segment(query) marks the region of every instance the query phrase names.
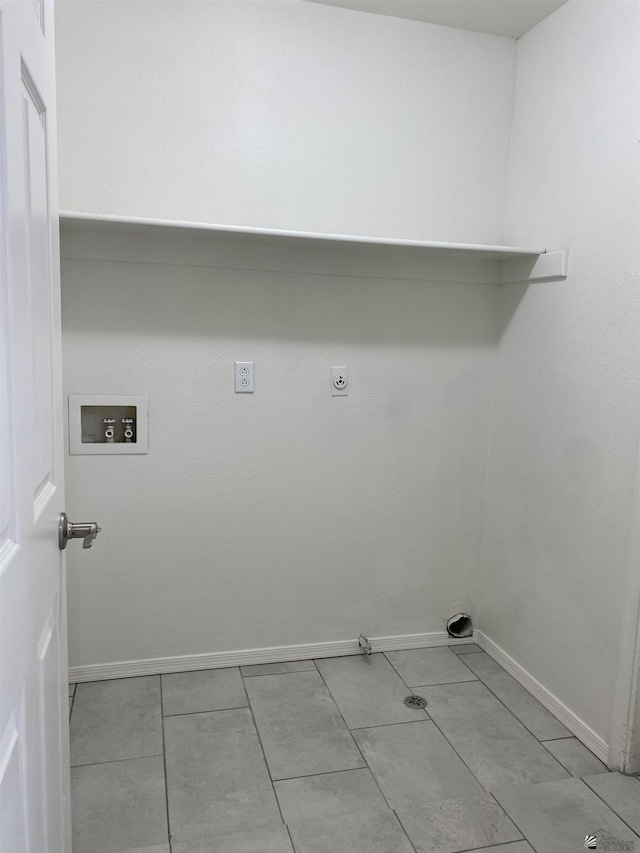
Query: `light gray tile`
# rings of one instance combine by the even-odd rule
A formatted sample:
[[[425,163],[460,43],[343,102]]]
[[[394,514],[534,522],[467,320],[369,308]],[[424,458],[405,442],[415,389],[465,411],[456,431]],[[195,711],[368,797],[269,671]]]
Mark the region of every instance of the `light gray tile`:
[[[391,652],[387,652],[386,656],[405,682],[410,686],[444,684],[465,681],[475,681],[476,677],[447,646],[435,648],[415,649]]]
[[[261,664],[242,666],[241,671],[243,676],[247,677],[277,674],[281,674],[304,671],[312,671],[317,669],[313,660],[305,660],[303,661],[282,662],[269,664]]]
[[[172,853],[294,853],[286,827],[282,826],[281,828],[217,835],[211,835],[199,841],[188,841],[172,844]]]
[[[590,774],[609,773],[608,768],[588,749],[574,737],[554,740],[543,743],[549,752],[560,762],[571,775],[579,777]]]
[[[262,828],[277,828],[282,822],[249,708],[165,717],[165,735],[169,813],[172,835],[172,844],[206,836]]]
[[[238,667],[223,669],[197,671],[162,675],[162,698],[163,712],[165,716],[171,715],[246,707],[248,703]]]
[[[159,675],[79,684],[74,699],[70,730],[71,762],[72,766],[162,754],[162,732]]]
[[[601,774],[585,777],[584,780],[623,820],[627,822],[636,833],[640,834],[640,779],[634,776],[628,776],[615,772],[616,773]]]
[[[277,797],[286,823],[313,818],[328,818],[344,814],[379,811],[389,807],[369,769],[358,769],[274,782]]]
[[[420,808],[425,799],[462,799],[482,794],[482,788],[432,721],[425,721],[357,730],[354,734],[372,771],[393,808]]]
[[[281,779],[363,767],[364,762],[336,706],[318,672],[309,671],[247,679],[246,685],[272,778]]]
[[[404,705],[404,698],[411,693],[390,663],[382,654],[374,654],[370,656],[363,655],[317,660],[317,666],[341,712],[348,726],[353,729],[362,727],[414,721],[427,718],[425,711],[418,709],[411,709]]]
[[[474,643],[466,643],[468,644],[453,645],[449,647],[451,651],[458,655],[462,654],[477,653],[481,653],[482,651],[481,647]]]
[[[558,720],[521,685],[486,653],[464,658],[464,662],[539,740],[568,737],[571,735],[568,729]]]
[[[363,814],[347,815],[321,820],[310,820],[290,825],[290,830],[296,853],[413,853],[412,848],[403,830],[393,813],[388,809],[376,814]]]
[[[426,800],[420,809],[397,809],[397,815],[418,853],[456,853],[460,851],[523,839],[522,835],[502,809],[490,795],[486,793],[460,800]]]
[[[460,756],[486,789],[491,790],[497,786],[532,783],[565,778],[569,774],[483,684],[476,682],[468,684],[454,684],[417,689],[428,701],[429,713]]]
[[[621,841],[633,842],[636,846],[629,849],[640,849],[640,839],[580,779],[571,778],[564,780],[531,785],[517,786],[498,790],[493,794],[538,853],[579,853],[583,853],[586,834],[594,834],[600,838],[603,833],[611,834]]]
[[[118,853],[152,846],[152,853],[156,853],[156,845],[161,851],[168,842],[168,836],[163,759],[159,756],[77,767],[71,769],[71,804],[73,847],[74,853]]]

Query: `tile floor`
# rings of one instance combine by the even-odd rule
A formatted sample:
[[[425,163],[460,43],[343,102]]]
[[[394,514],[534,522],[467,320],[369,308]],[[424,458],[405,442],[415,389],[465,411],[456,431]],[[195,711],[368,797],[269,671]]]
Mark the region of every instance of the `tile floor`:
[[[458,646],[132,678],[70,686],[73,853],[454,853],[473,850],[495,853],[570,853],[584,850],[586,834],[596,834],[598,849],[640,850],[640,779],[607,772],[607,768],[509,675],[473,643]],[[402,700],[413,692],[427,698],[427,710],[406,708]]]

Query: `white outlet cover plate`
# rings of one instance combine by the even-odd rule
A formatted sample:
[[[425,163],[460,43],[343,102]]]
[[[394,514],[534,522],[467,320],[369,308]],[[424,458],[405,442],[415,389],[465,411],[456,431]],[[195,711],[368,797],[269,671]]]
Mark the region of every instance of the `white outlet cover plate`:
[[[236,361],[234,365],[234,385],[236,393],[254,393],[254,363],[250,362]]]
[[[116,395],[69,395],[68,402],[69,426],[69,455],[136,455],[148,453],[148,396]],[[136,443],[82,443],[81,406],[136,406]]]
[[[348,379],[348,367],[344,366],[340,367],[331,367],[331,392],[332,396],[347,396],[349,392],[348,390],[349,386]],[[336,387],[335,381],[337,377],[344,378],[346,381],[343,387]]]

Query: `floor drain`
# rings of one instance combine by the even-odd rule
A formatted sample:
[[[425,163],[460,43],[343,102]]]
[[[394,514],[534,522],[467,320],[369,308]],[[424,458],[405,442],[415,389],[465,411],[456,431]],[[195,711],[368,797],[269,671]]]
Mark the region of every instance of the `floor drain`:
[[[426,707],[427,703],[425,699],[421,696],[415,695],[410,695],[404,699],[404,703],[407,707],[415,709],[422,709]]]

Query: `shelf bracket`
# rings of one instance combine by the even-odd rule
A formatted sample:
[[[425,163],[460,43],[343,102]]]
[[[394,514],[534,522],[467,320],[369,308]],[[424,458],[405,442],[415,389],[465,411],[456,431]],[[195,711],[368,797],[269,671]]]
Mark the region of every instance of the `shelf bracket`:
[[[500,263],[499,283],[533,282],[562,280],[566,279],[568,270],[568,250],[561,250],[541,254],[534,258],[519,258],[503,260]]]

